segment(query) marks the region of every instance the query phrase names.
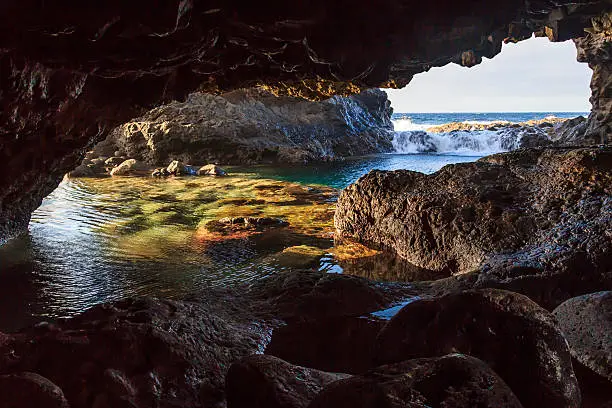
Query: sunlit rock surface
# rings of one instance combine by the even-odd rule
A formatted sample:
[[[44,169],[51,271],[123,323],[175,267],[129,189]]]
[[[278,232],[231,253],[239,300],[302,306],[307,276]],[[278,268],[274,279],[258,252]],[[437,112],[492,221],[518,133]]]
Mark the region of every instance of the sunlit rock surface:
[[[155,109],[115,129],[102,145],[109,152],[115,152],[119,155],[144,161],[151,165],[165,165],[175,158],[185,163],[200,164],[212,162],[226,164],[237,164],[271,162],[283,162],[298,163],[321,160],[332,160],[348,156],[371,154],[392,151],[392,130],[390,102],[383,91],[369,90],[348,98],[336,97],[320,102],[312,102],[300,98],[277,97],[261,90],[252,89],[236,91],[220,95],[193,94],[183,103],[175,102]]]
[[[503,40],[523,40],[536,31],[558,41],[586,36],[585,46],[598,34],[586,33],[584,28],[594,28],[591,19],[610,7],[606,0],[578,4],[574,1],[494,3],[440,0],[407,4],[396,0],[380,2],[344,2],[318,0],[302,4],[269,0],[254,6],[248,2],[224,3],[212,0],[171,0],[152,8],[148,1],[83,3],[58,1],[6,0],[0,7],[0,173],[0,242],[25,230],[31,213],[58,184],[63,175],[77,166],[86,150],[105,137],[109,131],[159,104],[184,97],[196,89],[212,93],[263,84],[273,93],[320,99],[337,94],[352,94],[369,87],[404,86],[415,74],[453,61],[469,67],[500,52]],[[594,99],[606,101],[605,84],[610,73],[605,64],[595,64]],[[596,123],[610,121],[604,110],[597,109]]]
[[[474,163],[450,165],[431,175],[401,170],[393,172],[372,171],[345,190],[340,197],[335,218],[335,226],[339,235],[394,250],[401,256],[417,266],[451,274],[462,274],[476,270],[476,274],[459,278],[467,285],[500,285],[535,297],[544,304],[553,304],[571,297],[572,293],[597,289],[597,285],[609,285],[612,264],[610,232],[612,225],[611,196],[612,152],[610,148],[522,150],[485,157]]]

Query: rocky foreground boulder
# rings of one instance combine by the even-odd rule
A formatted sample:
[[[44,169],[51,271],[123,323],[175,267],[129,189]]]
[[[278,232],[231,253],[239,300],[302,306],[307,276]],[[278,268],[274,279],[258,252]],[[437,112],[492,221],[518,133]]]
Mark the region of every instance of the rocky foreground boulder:
[[[319,102],[314,102],[292,97],[277,97],[260,89],[246,89],[219,95],[192,93],[185,102],[175,102],[156,108],[144,115],[116,128],[107,139],[93,149],[98,156],[124,156],[142,161],[152,166],[166,165],[173,160],[196,164],[215,162],[229,164],[272,162],[298,163],[321,160],[332,160],[348,156],[392,151],[392,130],[390,102],[382,90],[368,90],[351,97],[335,97]]]
[[[76,317],[38,325],[13,334],[0,334],[0,408],[58,407],[73,408],[226,407],[230,408],[383,407],[446,407],[452,408],[491,407],[581,407],[581,400],[589,401],[593,389],[588,382],[577,382],[567,344],[554,316],[524,296],[501,290],[460,291],[438,297],[427,289],[405,284],[375,282],[360,278],[305,270],[291,274],[279,273],[235,290],[208,289],[185,300],[130,299],[97,306]],[[612,401],[611,381],[598,388],[598,401]],[[389,321],[373,318],[372,313],[400,305]],[[325,357],[325,344],[330,355],[339,355],[331,364]],[[584,408],[602,408],[586,403]]]
[[[452,279],[445,284],[463,284],[465,288],[498,286],[530,295],[539,302],[553,307],[571,297],[610,286],[612,266],[612,241],[609,234],[612,229],[612,148],[603,147],[576,149],[529,149],[489,156],[474,162],[446,166],[436,173],[429,175],[403,170],[386,172],[372,171],[347,188],[340,196],[334,222],[338,235],[393,250],[406,260],[422,268],[443,272],[450,276],[477,272]]]

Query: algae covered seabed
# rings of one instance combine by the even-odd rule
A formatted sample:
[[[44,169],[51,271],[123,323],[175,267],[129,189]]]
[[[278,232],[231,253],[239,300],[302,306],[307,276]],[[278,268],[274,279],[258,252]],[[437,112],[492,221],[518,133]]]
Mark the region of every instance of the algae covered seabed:
[[[17,312],[0,320],[0,330],[12,330],[39,320],[76,314],[96,304],[130,296],[153,296],[180,298],[212,286],[228,286],[248,283],[276,272],[297,273],[304,269],[315,269],[328,272],[353,274],[379,280],[416,280],[433,278],[430,274],[397,259],[392,255],[353,243],[334,241],[333,217],[339,190],[321,185],[310,185],[261,177],[250,173],[233,173],[227,177],[173,177],[162,179],[147,177],[130,177],[66,179],[33,215],[29,234],[0,249],[0,273],[6,280],[0,291],[0,306]],[[210,228],[210,222],[230,217],[266,217],[284,221],[289,225],[251,229],[229,228],[225,230]]]

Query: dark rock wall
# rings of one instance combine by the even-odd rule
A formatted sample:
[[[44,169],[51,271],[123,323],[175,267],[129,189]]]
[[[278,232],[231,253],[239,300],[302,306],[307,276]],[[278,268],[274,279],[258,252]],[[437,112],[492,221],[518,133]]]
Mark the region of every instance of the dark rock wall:
[[[592,111],[588,119],[588,126],[585,133],[584,140],[588,143],[610,143],[612,136],[612,12],[593,20],[593,27],[591,32],[585,37],[575,40],[578,51],[578,61],[588,63],[593,72],[592,80],[590,85],[592,94],[590,100],[592,107]]]
[[[297,2],[271,0],[255,3],[249,1],[189,0],[146,1],[6,0],[0,3],[0,174],[0,242],[25,229],[31,213],[41,201],[82,158],[83,152],[105,136],[112,128],[161,103],[183,98],[196,89],[212,93],[265,83],[273,93],[320,98],[357,92],[362,88],[406,85],[414,74],[452,62],[470,66],[499,53],[504,39],[521,40],[548,26],[547,34],[556,41],[584,36],[583,28],[592,26],[591,18],[610,8],[608,1],[534,1],[436,0],[431,2],[320,0]],[[597,68],[598,77],[605,78],[610,70]]]

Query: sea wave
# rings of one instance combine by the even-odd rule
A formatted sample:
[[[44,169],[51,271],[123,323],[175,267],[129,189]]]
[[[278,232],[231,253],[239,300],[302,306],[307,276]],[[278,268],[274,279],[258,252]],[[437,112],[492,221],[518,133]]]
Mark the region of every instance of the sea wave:
[[[421,130],[399,131],[394,132],[393,146],[396,153],[426,153],[449,154],[477,156],[487,155],[516,149],[520,146],[521,140],[525,134],[525,129],[513,129],[503,128],[498,130],[455,131],[443,133],[429,133]]]

